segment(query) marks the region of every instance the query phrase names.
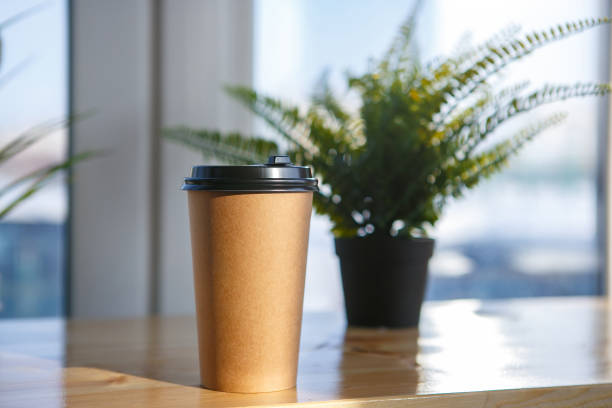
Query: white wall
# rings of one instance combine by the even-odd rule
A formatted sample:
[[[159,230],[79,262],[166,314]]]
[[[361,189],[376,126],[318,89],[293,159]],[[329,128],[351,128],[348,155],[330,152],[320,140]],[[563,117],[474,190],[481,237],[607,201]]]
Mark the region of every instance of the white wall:
[[[252,5],[250,1],[234,0],[207,1],[195,0],[176,1],[165,0],[162,7],[161,76],[162,126],[187,125],[193,127],[250,131],[250,119],[245,110],[235,104],[223,93],[222,85],[229,83],[251,84],[252,74]],[[159,312],[163,314],[180,314],[194,312],[191,254],[189,240],[186,194],[179,190],[183,177],[187,176],[193,164],[202,164],[203,158],[181,146],[165,142],[161,148],[161,162],[163,171],[161,177],[160,250],[159,254],[160,276],[159,286],[160,302]]]
[[[248,130],[250,126],[250,118],[227,100],[220,90],[223,83],[250,83],[252,67],[252,2],[248,0],[74,0],[72,8],[72,101],[74,113],[95,109],[95,116],[76,123],[73,128],[73,146],[75,153],[94,148],[108,150],[106,155],[78,167],[72,186],[71,243],[71,315],[78,317],[111,317],[144,315],[151,312],[171,314],[192,312],[193,300],[186,198],[179,186],[193,164],[203,162],[199,156],[181,147],[158,141],[158,127],[181,124]]]
[[[105,155],[82,165],[75,171],[72,183],[71,246],[71,311],[73,316],[114,316],[143,315],[148,311],[150,257],[148,252],[151,233],[148,219],[150,215],[148,174],[150,161],[152,131],[151,126],[151,23],[152,3],[146,0],[113,1],[75,0],[73,4],[72,66],[73,84],[72,94],[73,113],[93,111],[93,116],[79,121],[73,127],[73,146],[75,153],[91,149],[105,149]]]

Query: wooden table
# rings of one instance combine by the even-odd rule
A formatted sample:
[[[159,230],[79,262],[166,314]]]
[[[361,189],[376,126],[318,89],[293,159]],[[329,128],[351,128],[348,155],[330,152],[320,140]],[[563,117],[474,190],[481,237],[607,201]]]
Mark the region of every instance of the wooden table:
[[[612,407],[612,316],[608,303],[603,298],[544,298],[500,301],[466,300],[428,303],[424,308],[420,330],[382,330],[346,329],[343,317],[325,314],[306,314],[304,322],[297,388],[281,392],[258,394],[227,394],[199,388],[194,317],[176,317],[105,321],[64,321],[60,319],[0,320],[0,407],[120,406],[141,407],[215,407],[307,403],[317,406],[370,407],[386,406],[393,407]]]

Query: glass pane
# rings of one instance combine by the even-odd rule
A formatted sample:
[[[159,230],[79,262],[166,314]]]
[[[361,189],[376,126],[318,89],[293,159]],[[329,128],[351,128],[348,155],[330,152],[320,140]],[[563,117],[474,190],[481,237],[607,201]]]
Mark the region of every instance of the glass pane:
[[[598,268],[600,260],[596,247],[596,148],[598,133],[605,131],[605,99],[588,98],[540,108],[501,128],[496,137],[506,136],[534,121],[559,110],[571,113],[565,123],[541,135],[512,160],[505,171],[484,182],[462,199],[450,204],[431,235],[437,239],[436,255],[432,261],[428,299],[468,297],[483,298],[552,295],[593,294],[598,292]],[[373,2],[366,0],[327,1],[323,0],[257,0],[256,5],[255,65],[255,86],[265,92],[305,106],[319,76],[326,69],[331,69],[331,85],[341,91],[345,89],[343,72],[361,73],[367,66],[368,57],[379,57],[388,46],[412,5],[404,1]],[[452,52],[470,40],[475,45],[513,24],[520,24],[524,32],[582,18],[608,15],[609,7],[605,0],[574,1],[566,0],[495,2],[484,0],[439,0],[423,2],[418,29],[419,48],[423,61]],[[598,28],[544,48],[510,67],[499,81],[499,87],[529,79],[532,88],[552,83],[574,83],[578,81],[607,81],[608,28]],[[316,215],[312,225],[305,309],[342,309],[341,285],[328,220]]]
[[[2,29],[2,62],[0,72],[0,144],[4,144],[30,128],[50,120],[59,120],[67,115],[67,1],[55,0],[43,3],[41,7],[29,15]],[[59,176],[35,195],[20,205],[0,223],[0,317],[58,316],[63,313],[64,253],[64,225],[67,203],[65,181]],[[67,138],[65,129],[53,133],[7,162],[0,167],[0,185],[4,185],[17,178],[41,167],[59,162],[65,157]],[[41,5],[41,1],[5,0],[0,3],[0,22],[34,6]],[[7,203],[14,194],[0,200],[0,205]]]

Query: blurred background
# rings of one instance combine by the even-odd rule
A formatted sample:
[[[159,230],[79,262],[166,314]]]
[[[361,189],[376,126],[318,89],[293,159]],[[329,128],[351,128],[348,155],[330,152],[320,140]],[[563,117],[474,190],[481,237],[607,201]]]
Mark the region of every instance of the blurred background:
[[[94,111],[92,116],[76,122],[70,130],[59,131],[0,168],[0,184],[42,164],[61,160],[69,150],[104,149],[108,154],[77,166],[69,180],[60,177],[0,223],[0,317],[73,316],[122,316],[193,313],[193,302],[186,197],[178,188],[192,165],[203,163],[197,154],[160,140],[159,128],[175,125],[266,132],[266,128],[222,94],[223,83],[245,84],[305,107],[320,74],[328,70],[332,87],[341,95],[345,90],[345,72],[361,73],[369,60],[385,51],[413,4],[411,0],[377,2],[369,0],[133,0],[129,1],[61,0],[3,0],[0,4],[0,21],[34,5],[43,4],[37,12],[1,30],[3,53],[1,73],[12,77],[0,83],[0,144],[37,123],[66,116],[70,112]],[[608,100],[591,98],[540,108],[499,130],[500,136],[556,109],[571,113],[566,123],[541,135],[510,163],[510,167],[451,204],[431,235],[437,240],[427,292],[428,300],[602,294],[604,290],[604,173],[608,120]],[[424,61],[486,39],[513,24],[527,31],[583,18],[610,15],[610,3],[605,0],[542,0],[538,1],[425,0],[416,28],[420,52]],[[529,80],[534,85],[583,81],[609,82],[610,29],[599,28],[542,49],[506,71],[499,83]],[[311,231],[304,310],[342,312],[343,303],[338,264],[327,219],[314,214]]]

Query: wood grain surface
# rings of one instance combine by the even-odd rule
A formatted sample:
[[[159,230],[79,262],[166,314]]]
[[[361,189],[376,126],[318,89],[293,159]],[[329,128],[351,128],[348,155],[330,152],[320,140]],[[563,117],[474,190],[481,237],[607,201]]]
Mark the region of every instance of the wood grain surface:
[[[297,389],[261,394],[228,394],[197,388],[198,376],[195,318],[178,317],[109,321],[64,321],[56,319],[8,320],[0,322],[0,406],[111,406],[113,401],[120,406],[233,406],[307,403],[319,406],[341,406],[466,407],[545,407],[612,406],[612,333],[608,303],[602,298],[551,298],[484,302],[472,300],[426,303],[421,330],[346,329],[343,320],[337,316],[307,314],[304,319]]]
[[[3,378],[0,388],[0,406],[17,408],[26,407],[130,407],[134,408],[189,407],[230,407],[250,405],[252,401],[252,394],[232,394],[232,399],[223,393],[208,392],[204,389],[173,384],[94,368],[76,367],[65,368],[57,367],[46,367],[28,373],[28,381]],[[275,392],[259,394],[259,405],[276,406],[347,407],[404,407],[408,408],[469,407],[495,408],[512,407],[609,407],[612,400],[612,389],[606,384],[595,385],[492,391],[424,396],[405,395],[390,397],[361,398],[293,404],[276,404]]]

